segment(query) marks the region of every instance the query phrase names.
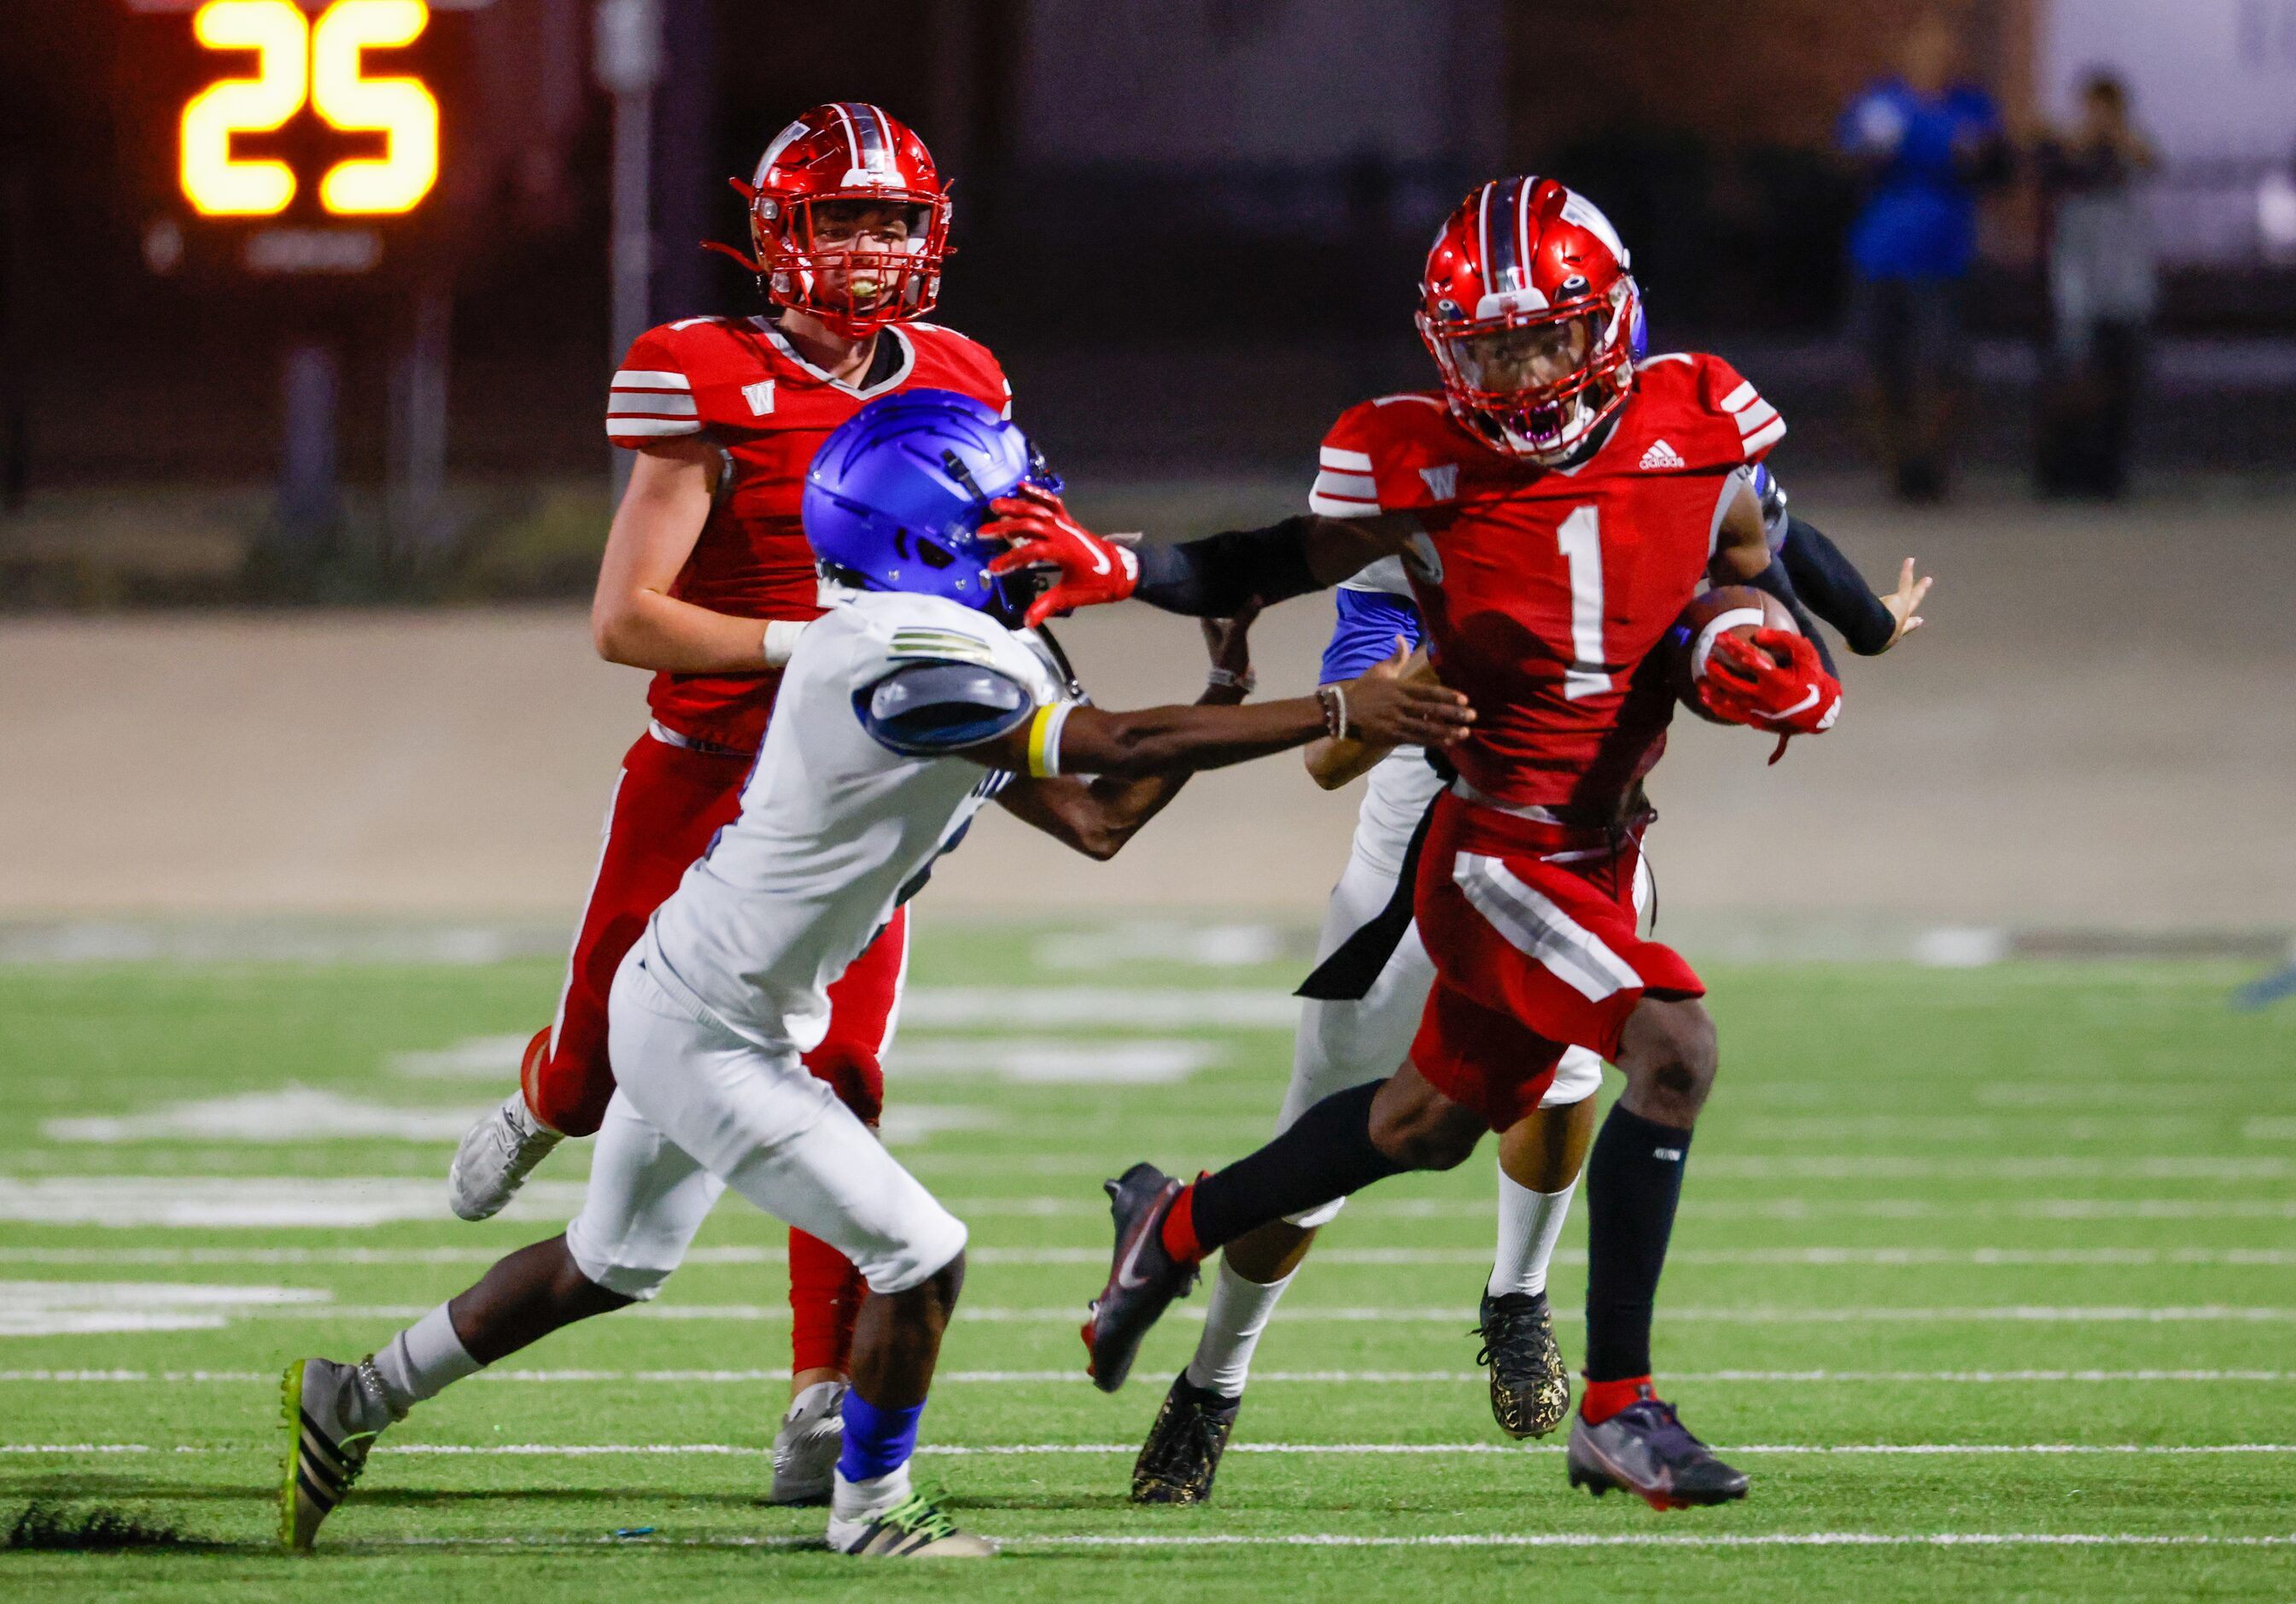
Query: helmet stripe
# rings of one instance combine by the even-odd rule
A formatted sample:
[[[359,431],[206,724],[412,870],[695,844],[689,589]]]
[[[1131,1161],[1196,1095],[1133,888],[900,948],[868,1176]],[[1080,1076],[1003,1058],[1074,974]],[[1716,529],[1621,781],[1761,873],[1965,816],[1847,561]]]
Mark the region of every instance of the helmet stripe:
[[[862,148],[855,121],[847,105],[841,103],[832,103],[831,108],[837,115],[843,127],[850,156],[850,166],[857,168],[863,165]]]
[[[855,165],[866,168],[877,165],[872,160],[873,155],[890,153],[890,145],[881,132],[880,114],[873,105],[858,103],[845,103],[841,107],[856,134],[857,140]]]
[[[1498,186],[1496,181],[1485,183],[1479,197],[1478,214],[1478,259],[1475,265],[1483,292],[1487,293],[1496,287],[1490,249],[1489,232],[1489,210],[1492,195]]]
[[[881,149],[890,158],[898,152],[898,143],[893,134],[893,122],[881,107],[872,103],[865,106],[876,130]]]
[[[1531,282],[1532,253],[1529,215],[1531,200],[1536,187],[1535,181],[1528,177],[1518,177],[1513,181],[1516,186],[1515,235],[1516,265],[1519,282],[1509,287],[1528,288]]]

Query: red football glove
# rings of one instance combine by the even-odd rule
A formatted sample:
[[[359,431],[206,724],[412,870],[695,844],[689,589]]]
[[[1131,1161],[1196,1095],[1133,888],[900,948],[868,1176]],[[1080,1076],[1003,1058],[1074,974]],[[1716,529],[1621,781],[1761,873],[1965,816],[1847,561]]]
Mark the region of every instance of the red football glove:
[[[1710,714],[1726,722],[1776,730],[1782,738],[1769,762],[1778,761],[1792,736],[1819,733],[1832,727],[1841,711],[1841,693],[1839,681],[1824,669],[1814,644],[1798,632],[1764,628],[1746,637],[1726,632],[1715,640],[1700,687],[1702,700]],[[1775,659],[1781,654],[1789,661],[1782,664]]]
[[[1123,600],[1131,596],[1138,579],[1138,558],[1126,547],[1086,530],[1072,518],[1056,494],[1024,483],[1013,494],[990,502],[990,511],[997,516],[980,526],[981,536],[1004,540],[1010,548],[988,564],[990,574],[1003,576],[1037,566],[1058,570],[1058,578],[1026,609],[1025,622],[1032,629],[1054,614],[1084,606]]]

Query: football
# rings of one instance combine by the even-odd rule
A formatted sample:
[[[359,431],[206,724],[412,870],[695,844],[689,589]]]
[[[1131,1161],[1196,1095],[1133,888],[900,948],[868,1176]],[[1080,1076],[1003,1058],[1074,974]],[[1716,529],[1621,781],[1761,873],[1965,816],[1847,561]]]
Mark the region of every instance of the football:
[[[1750,585],[1716,587],[1701,594],[1685,607],[1668,633],[1666,648],[1671,655],[1669,667],[1675,695],[1685,707],[1709,721],[1719,723],[1704,707],[1697,691],[1715,640],[1726,631],[1749,637],[1758,629],[1775,629],[1800,634],[1799,627],[1785,605],[1775,597]]]

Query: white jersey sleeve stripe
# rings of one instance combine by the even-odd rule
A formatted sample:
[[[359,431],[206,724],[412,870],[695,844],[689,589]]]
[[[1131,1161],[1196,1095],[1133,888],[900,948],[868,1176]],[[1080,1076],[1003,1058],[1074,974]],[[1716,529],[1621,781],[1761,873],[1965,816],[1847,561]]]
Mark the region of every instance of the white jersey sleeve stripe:
[[[660,391],[648,392],[615,391],[610,397],[609,415],[649,415],[676,417],[690,417],[697,415],[696,401],[690,396]]]
[[[1778,416],[1777,409],[1765,400],[1757,399],[1756,403],[1737,413],[1737,422],[1742,434],[1749,434]]]
[[[611,437],[662,437],[699,433],[701,426],[698,421],[646,418],[610,417],[606,422],[606,432]]]
[[[1370,473],[1353,473],[1335,472],[1327,468],[1317,475],[1313,487],[1316,492],[1342,498],[1376,501],[1378,498],[1377,481]]]
[[[1308,503],[1310,512],[1322,516],[1342,519],[1376,516],[1382,510],[1375,502],[1334,498],[1317,493],[1311,493]]]
[[[657,370],[620,370],[613,375],[612,389],[659,391],[691,391],[690,380],[681,372]]]
[[[1349,450],[1326,445],[1320,448],[1319,463],[1323,468],[1368,474],[1374,471],[1373,460],[1367,453]]]
[[[1774,443],[1787,432],[1787,426],[1783,417],[1774,419],[1771,423],[1747,437],[1742,443],[1745,453],[1750,459],[1755,453]]]
[[[1721,399],[1720,406],[1724,410],[1734,413],[1739,411],[1757,399],[1757,391],[1750,381],[1743,381],[1737,388]]]

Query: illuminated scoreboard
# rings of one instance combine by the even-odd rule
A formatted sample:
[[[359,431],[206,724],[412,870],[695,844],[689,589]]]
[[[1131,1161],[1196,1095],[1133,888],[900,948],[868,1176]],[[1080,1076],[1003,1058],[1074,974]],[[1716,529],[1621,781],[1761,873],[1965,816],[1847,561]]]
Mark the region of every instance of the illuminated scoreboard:
[[[158,274],[186,269],[266,276],[364,274],[422,260],[447,234],[472,51],[472,17],[491,0],[125,0],[128,29],[119,95],[148,266]]]

